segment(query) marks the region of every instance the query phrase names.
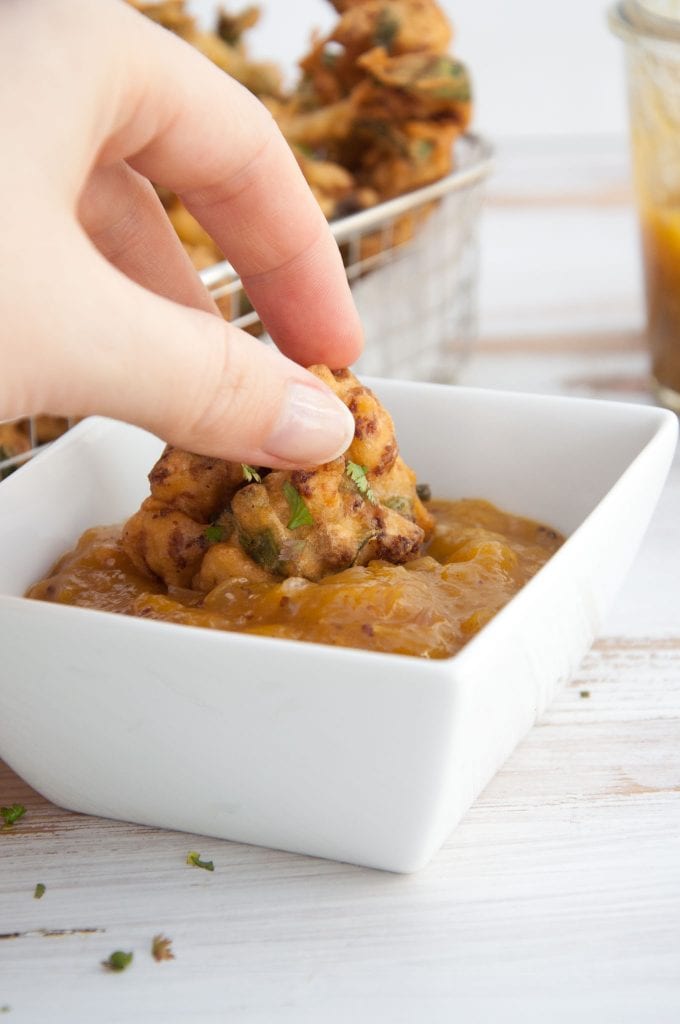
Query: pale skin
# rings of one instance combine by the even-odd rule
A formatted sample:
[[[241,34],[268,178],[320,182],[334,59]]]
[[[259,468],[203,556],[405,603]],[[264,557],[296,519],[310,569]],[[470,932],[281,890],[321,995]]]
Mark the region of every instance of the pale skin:
[[[73,416],[104,414],[143,426],[179,447],[232,460],[284,468],[317,464],[338,456],[351,442],[354,424],[346,407],[303,366],[324,362],[334,368],[352,364],[362,349],[362,333],[336,245],[290,151],[264,106],[187,45],[116,0],[1,0],[0,17],[0,419],[42,412]],[[267,347],[222,320],[170,226],[150,180],[176,191],[241,274],[249,295],[280,351]]]

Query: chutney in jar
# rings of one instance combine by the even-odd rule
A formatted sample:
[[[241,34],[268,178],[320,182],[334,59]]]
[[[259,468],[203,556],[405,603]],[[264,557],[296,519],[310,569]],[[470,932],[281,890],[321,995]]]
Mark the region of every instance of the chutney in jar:
[[[652,361],[652,371],[661,402],[680,412],[680,205],[676,208],[663,208],[647,210],[642,214],[642,232],[647,306],[648,336]]]

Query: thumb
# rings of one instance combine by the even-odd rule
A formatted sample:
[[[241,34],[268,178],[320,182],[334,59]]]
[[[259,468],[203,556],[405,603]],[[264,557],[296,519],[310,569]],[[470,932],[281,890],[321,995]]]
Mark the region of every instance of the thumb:
[[[277,351],[212,314],[183,306],[145,290],[89,251],[85,272],[80,275],[79,295],[68,299],[62,291],[59,304],[66,319],[78,318],[55,332],[54,318],[50,325],[50,343],[41,398],[45,407],[65,415],[104,414],[142,426],[172,444],[197,453],[277,468],[306,467],[330,461],[345,451],[352,441],[355,424],[349,409],[318,378]]]

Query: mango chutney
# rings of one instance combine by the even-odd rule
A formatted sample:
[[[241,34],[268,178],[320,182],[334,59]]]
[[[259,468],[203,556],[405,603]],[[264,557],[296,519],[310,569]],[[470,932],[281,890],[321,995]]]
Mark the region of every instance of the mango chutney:
[[[327,575],[316,582],[294,576],[279,580],[255,581],[237,577],[221,582],[207,593],[156,582],[137,570],[121,546],[121,526],[99,527],[86,531],[73,551],[62,557],[46,578],[30,587],[27,597],[188,625],[430,658],[445,658],[458,652],[511,598],[532,577],[564,541],[556,531],[531,520],[505,513],[486,501],[467,499],[455,501],[433,500],[427,506],[436,523],[434,534],[419,556],[399,566],[379,559]]]

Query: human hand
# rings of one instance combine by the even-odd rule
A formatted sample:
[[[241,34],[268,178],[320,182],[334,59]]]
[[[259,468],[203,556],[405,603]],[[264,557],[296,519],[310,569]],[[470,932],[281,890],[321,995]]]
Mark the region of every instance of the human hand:
[[[139,424],[179,447],[232,460],[281,467],[317,464],[334,458],[350,444],[354,427],[350,413],[325,385],[299,365],[322,362],[336,368],[351,363],[361,351],[361,330],[336,245],[290,151],[266,109],[242,87],[185,44],[117,0],[9,0],[0,7],[0,224],[0,419],[40,412],[77,416],[99,413]],[[174,233],[149,180],[175,191],[238,270],[255,308],[281,351],[268,347],[222,320]]]

